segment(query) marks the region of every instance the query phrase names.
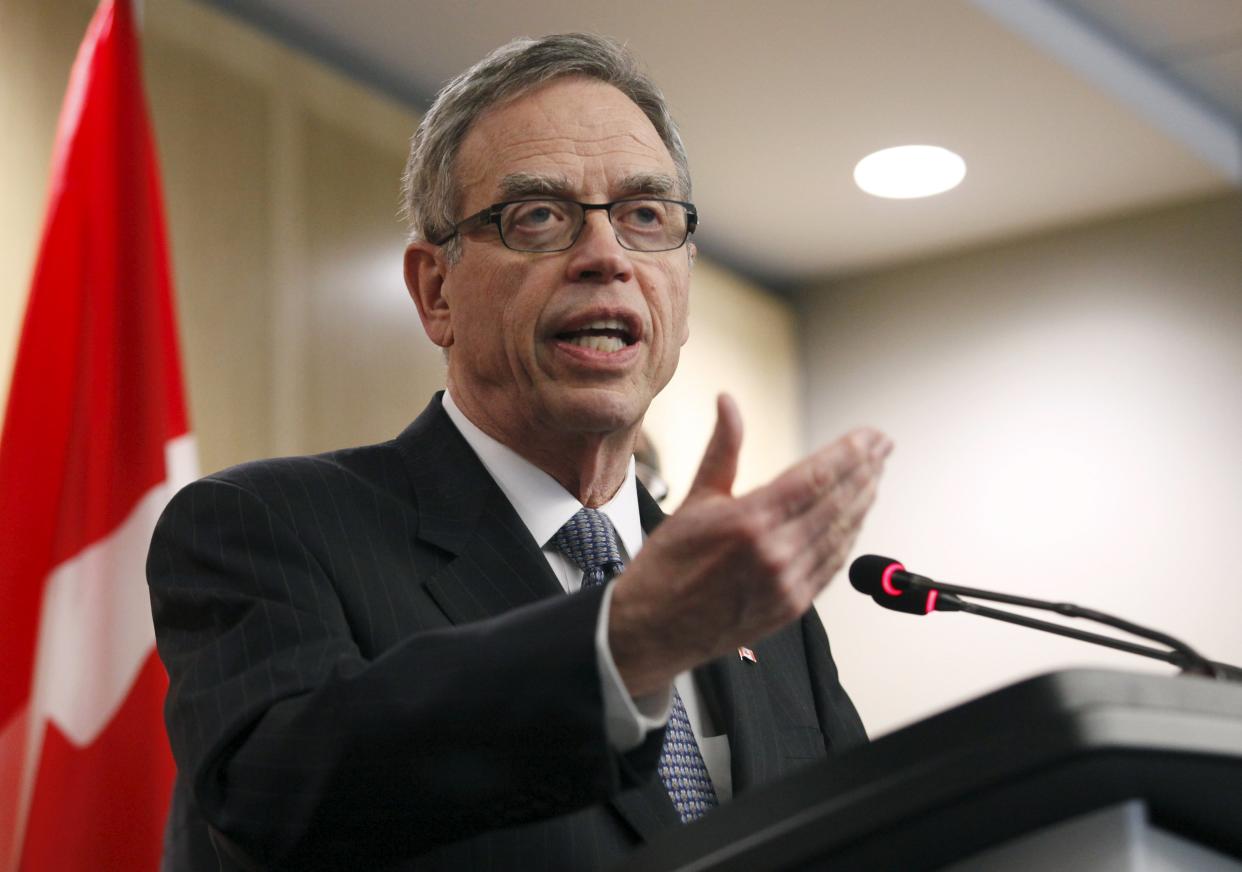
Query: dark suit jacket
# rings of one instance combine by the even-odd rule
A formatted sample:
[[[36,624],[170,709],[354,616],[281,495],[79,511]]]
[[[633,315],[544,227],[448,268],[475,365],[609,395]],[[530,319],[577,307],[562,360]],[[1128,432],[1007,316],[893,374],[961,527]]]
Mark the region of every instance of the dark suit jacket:
[[[147,566],[160,655],[171,677],[165,717],[179,772],[167,834],[165,868],[195,870],[244,868],[469,869],[589,869],[610,866],[629,849],[678,819],[655,773],[661,734],[626,755],[613,752],[606,739],[594,638],[602,588],[566,596],[519,517],[443,411],[439,397],[394,441],[317,456],[255,462],[209,476],[178,493],[157,526]],[[802,620],[755,644],[758,664],[728,656],[697,671],[705,705],[730,737],[735,794],[865,739],[857,714],[839,684],[822,626],[812,610]],[[641,517],[648,531],[664,516],[640,487]]]

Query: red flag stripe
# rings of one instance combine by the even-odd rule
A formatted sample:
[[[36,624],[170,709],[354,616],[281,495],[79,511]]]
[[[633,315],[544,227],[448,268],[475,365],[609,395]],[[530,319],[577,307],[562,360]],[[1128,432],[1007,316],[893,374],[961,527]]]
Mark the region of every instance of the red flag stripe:
[[[25,869],[155,869],[172,771],[159,713],[164,689],[162,670],[154,656],[142,564],[153,521],[174,487],[186,480],[186,463],[166,461],[165,452],[183,454],[188,437],[157,165],[141,82],[138,51],[129,0],[102,0],[74,64],[57,132],[47,216],[23,326],[0,444],[0,699],[0,864]]]
[[[167,787],[175,772],[162,727],[160,707],[168,682],[162,666],[152,651],[142,667],[132,693],[104,731],[85,749],[78,748],[54,727],[49,727],[39,760],[39,780],[31,803],[28,832],[23,848],[22,870],[157,870],[159,861],[162,829],[167,801]],[[99,784],[117,786],[107,802],[99,803]]]
[[[7,664],[0,681],[0,725],[27,699],[43,583],[51,569],[106,535],[124,519],[141,496],[164,478],[163,445],[187,431],[155,157],[140,86],[137,51],[127,3],[104,0],[91,24],[73,72],[57,141],[50,205],[13,376],[0,451],[0,591],[0,658]]]

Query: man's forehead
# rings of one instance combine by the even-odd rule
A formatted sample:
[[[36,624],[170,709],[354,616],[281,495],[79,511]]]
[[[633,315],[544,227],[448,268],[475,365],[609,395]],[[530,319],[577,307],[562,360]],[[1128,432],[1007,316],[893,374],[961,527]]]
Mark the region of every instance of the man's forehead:
[[[676,169],[671,155],[649,119],[638,106],[617,88],[597,80],[578,77],[553,80],[486,111],[475,122],[464,139],[457,163],[458,181],[463,191],[483,184],[491,194],[513,197],[531,194],[566,195],[580,188],[584,171],[606,169],[610,188],[629,188],[638,193],[667,193],[676,189]]]
[[[566,174],[553,171],[546,173],[519,171],[502,176],[496,186],[496,193],[504,200],[543,196],[573,199],[577,194],[577,186]],[[667,196],[677,192],[677,181],[671,173],[656,171],[636,171],[619,176],[612,184],[615,191],[622,195],[644,194],[654,196]]]

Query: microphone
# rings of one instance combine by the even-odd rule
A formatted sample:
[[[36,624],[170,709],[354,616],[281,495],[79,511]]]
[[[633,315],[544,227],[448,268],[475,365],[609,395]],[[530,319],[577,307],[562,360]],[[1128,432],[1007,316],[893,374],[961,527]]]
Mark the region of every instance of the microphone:
[[[932,580],[907,572],[903,564],[893,559],[876,555],[863,555],[853,562],[848,573],[851,584],[857,591],[871,596],[876,603],[886,608],[910,614],[929,614],[935,610],[951,611],[960,609],[955,602],[942,602],[940,591],[935,588]]]
[[[863,555],[852,563],[849,572],[850,584],[885,608],[906,613],[922,615],[937,611],[961,611],[1089,642],[1168,662],[1187,672],[1228,680],[1242,680],[1242,668],[1209,660],[1184,643],[1168,635],[1101,612],[1062,602],[1052,602],[943,583],[908,571],[900,561],[877,555]],[[1173,650],[1166,651],[1027,617],[1023,615],[985,607],[960,599],[961,595],[1037,609],[1053,611],[1064,616],[1089,620],[1116,628],[1128,633],[1159,642]]]

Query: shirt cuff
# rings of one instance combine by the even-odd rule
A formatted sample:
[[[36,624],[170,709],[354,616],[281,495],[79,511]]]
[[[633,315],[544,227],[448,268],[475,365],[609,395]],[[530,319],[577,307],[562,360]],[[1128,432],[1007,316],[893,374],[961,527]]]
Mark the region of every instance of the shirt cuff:
[[[598,670],[601,680],[607,738],[613,749],[622,753],[630,751],[641,745],[651,731],[662,728],[668,720],[672,702],[672,684],[665,690],[635,698],[626,689],[613,659],[608,643],[608,622],[614,585],[609,584],[604,594],[597,624],[595,642]]]

